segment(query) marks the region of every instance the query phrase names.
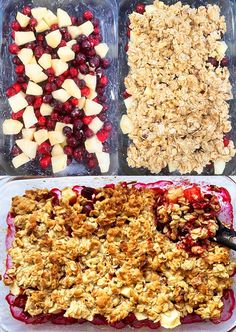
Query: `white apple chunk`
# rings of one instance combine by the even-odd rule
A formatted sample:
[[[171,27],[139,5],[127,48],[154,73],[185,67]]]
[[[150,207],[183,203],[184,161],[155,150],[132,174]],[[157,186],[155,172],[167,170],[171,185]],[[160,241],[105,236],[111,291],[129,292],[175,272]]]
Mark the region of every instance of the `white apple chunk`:
[[[103,106],[97,103],[92,100],[87,99],[84,107],[85,115],[87,116],[96,115],[100,113],[102,111],[103,107]]]
[[[32,141],[34,137],[34,133],[36,130],[36,128],[25,128],[23,129],[22,130],[22,137],[24,138]]]
[[[37,64],[36,58],[37,57],[33,56],[31,61],[30,64]]]
[[[73,45],[77,44],[77,41],[74,39],[70,40],[69,43],[68,41],[66,45],[71,48],[73,47]]]
[[[86,100],[86,98],[85,97],[81,97],[79,100],[78,105],[78,107],[80,110],[84,108]]]
[[[93,153],[102,152],[103,147],[102,143],[98,140],[97,136],[94,136],[90,138],[87,138],[85,142],[85,146],[86,150],[90,153]]]
[[[95,134],[102,128],[104,123],[97,117],[95,117],[88,126],[94,133]]]
[[[41,20],[37,25],[35,29],[37,33],[40,33],[50,29],[50,28],[44,20]]]
[[[56,15],[50,10],[47,10],[47,12],[43,17],[44,21],[46,22],[49,27],[50,27],[54,24],[57,24],[58,23],[58,19]]]
[[[84,75],[79,72],[78,77],[81,81],[82,80],[85,78],[85,75]]]
[[[21,153],[21,154],[17,156],[12,159],[12,163],[14,167],[14,168],[18,168],[23,165],[29,162],[30,160],[30,158],[23,153]]]
[[[23,124],[19,121],[11,119],[5,119],[2,125],[3,130],[3,134],[8,135],[14,135],[20,133],[23,127]]]
[[[45,7],[38,7],[36,8],[32,8],[31,11],[33,17],[39,22],[42,20],[47,13],[47,8]]]
[[[42,103],[41,107],[40,108],[40,112],[42,116],[47,116],[51,115],[51,114],[53,111],[53,107],[48,104]]]
[[[73,129],[73,124],[66,124],[62,122],[57,122],[55,127],[55,131],[63,132],[63,128],[66,127],[71,127],[69,128]]]
[[[62,89],[63,87],[71,97],[72,96],[78,99],[82,98],[81,97],[81,92],[79,88],[73,79],[66,79],[62,85]]]
[[[127,109],[131,108],[133,103],[133,97],[131,96],[127,98],[124,100],[124,101],[126,108]]]
[[[97,80],[97,79],[96,75],[91,75],[87,74],[89,75],[85,75],[84,80],[86,82],[86,86],[93,90],[94,91],[96,90]]]
[[[53,31],[46,35],[46,41],[49,46],[53,48],[56,48],[60,43],[62,39],[62,35],[59,29],[54,31]]]
[[[46,53],[44,53],[40,58],[38,61],[39,65],[46,70],[46,69],[51,68],[52,62],[51,64],[52,60],[51,55]]]
[[[97,152],[96,155],[101,172],[102,173],[107,173],[109,171],[110,163],[110,157],[109,153],[101,152]]]
[[[17,55],[24,65],[30,64],[30,61],[31,63],[33,57],[33,53],[32,49],[24,48],[22,49],[21,49],[19,53]]]
[[[73,39],[77,38],[81,33],[81,31],[80,27],[76,26],[70,26],[67,28],[69,33]]]
[[[92,23],[90,22],[92,21],[88,21],[79,26],[80,34],[84,34],[84,35],[88,36],[93,33],[94,29],[94,27]]]
[[[17,146],[21,149],[23,153],[31,159],[34,159],[36,156],[38,144],[35,142],[25,139],[18,139],[20,140],[16,140],[16,142]]]
[[[52,67],[55,73],[55,76],[59,76],[65,72],[68,68],[68,64],[60,59],[52,59]]]
[[[43,94],[43,90],[42,87],[35,83],[31,81],[29,81],[26,92],[27,95],[41,96]]]
[[[63,154],[55,156],[52,156],[51,160],[52,162],[52,167],[53,173],[57,173],[63,171],[67,166],[67,155]]]
[[[120,127],[123,133],[124,134],[128,134],[132,132],[133,128],[133,124],[129,117],[127,115],[123,115],[120,122]]]
[[[86,97],[91,100],[92,100],[97,97],[97,92],[92,90],[90,90],[90,94]]]
[[[36,124],[38,121],[34,111],[34,108],[31,106],[27,106],[23,114],[23,119],[25,127],[25,128],[29,128]]]
[[[48,132],[48,134],[49,140],[51,145],[54,146],[56,144],[60,144],[64,143],[64,142],[66,139],[65,135],[62,132],[58,131],[52,131]]]
[[[30,18],[27,16],[19,12],[17,12],[16,19],[22,28],[28,27],[26,26],[29,24]]]
[[[60,101],[60,102],[64,103],[71,97],[67,92],[67,91],[63,89],[58,89],[60,90],[53,91],[52,94],[53,98]]]
[[[21,46],[27,43],[28,43],[32,42],[36,40],[35,35],[32,31],[15,31],[15,43],[19,46]]]
[[[214,174],[218,175],[223,174],[226,164],[224,160],[218,159],[214,161]]]
[[[57,12],[58,24],[60,28],[64,27],[68,27],[68,26],[72,25],[72,22],[70,17],[67,12],[59,8],[58,7]]]
[[[75,52],[73,52],[71,48],[67,46],[63,46],[65,47],[60,47],[57,52],[58,55],[60,59],[66,62],[70,61],[75,59]]]
[[[52,157],[62,155],[64,154],[64,151],[61,145],[60,144],[56,144],[56,146],[55,144],[51,152]]]
[[[8,100],[13,112],[15,113],[23,109],[28,106],[28,103],[25,98],[20,91],[19,93],[9,98]]]
[[[39,145],[47,140],[48,140],[48,130],[44,129],[41,129],[37,131],[34,134],[34,138],[37,143],[38,145],[39,143]]]
[[[109,48],[107,44],[105,43],[101,43],[93,48],[95,49],[97,56],[98,54],[101,58],[105,58],[109,50]]]
[[[36,83],[40,83],[46,80],[48,77],[43,71],[42,67],[37,64],[29,64],[25,65],[25,73],[30,79],[31,80]]]

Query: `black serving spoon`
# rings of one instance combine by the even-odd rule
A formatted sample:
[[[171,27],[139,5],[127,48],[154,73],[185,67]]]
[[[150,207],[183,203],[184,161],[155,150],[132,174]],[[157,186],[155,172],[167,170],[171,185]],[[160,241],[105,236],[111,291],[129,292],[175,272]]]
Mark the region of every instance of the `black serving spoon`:
[[[219,228],[217,232],[215,237],[212,239],[216,242],[222,244],[231,249],[236,251],[236,243],[232,242],[231,238],[236,238],[236,231],[230,229],[222,224],[222,222],[216,216],[216,218]]]

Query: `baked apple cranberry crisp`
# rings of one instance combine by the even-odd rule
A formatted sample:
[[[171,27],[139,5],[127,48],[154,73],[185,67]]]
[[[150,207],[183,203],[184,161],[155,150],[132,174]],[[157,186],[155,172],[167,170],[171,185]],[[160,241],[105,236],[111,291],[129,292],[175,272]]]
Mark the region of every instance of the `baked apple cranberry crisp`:
[[[234,306],[234,296],[231,290],[232,278],[236,264],[231,260],[230,250],[212,240],[216,234],[218,228],[216,218],[225,215],[224,223],[231,227],[232,209],[229,195],[225,189],[212,186],[199,186],[188,183],[173,183],[166,180],[153,184],[136,184],[131,186],[126,183],[111,185],[96,189],[78,186],[71,188],[47,190],[27,190],[23,196],[14,197],[8,220],[8,231],[7,242],[8,252],[7,269],[4,279],[5,284],[10,286],[11,292],[7,297],[12,313],[15,318],[28,323],[42,323],[48,321],[61,324],[90,321],[94,324],[108,324],[119,328],[128,325],[135,327],[147,326],[154,328],[160,327],[173,328],[183,323],[207,320],[218,323],[231,317]]]

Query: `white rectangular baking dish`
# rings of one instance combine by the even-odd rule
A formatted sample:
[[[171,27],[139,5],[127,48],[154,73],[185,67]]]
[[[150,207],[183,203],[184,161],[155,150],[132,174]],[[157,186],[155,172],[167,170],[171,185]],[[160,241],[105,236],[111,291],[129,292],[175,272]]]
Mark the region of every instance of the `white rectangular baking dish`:
[[[67,186],[82,185],[96,187],[103,186],[109,183],[117,183],[123,181],[135,181],[149,183],[164,179],[165,180],[180,180],[180,177],[138,176],[118,176],[96,177],[88,177],[43,178],[39,178],[29,179],[25,178],[19,179],[14,178],[4,179],[0,183],[0,271],[1,276],[5,270],[5,265],[6,251],[5,247],[6,223],[6,217],[11,204],[11,197],[23,194],[25,190],[35,188],[63,188]],[[62,326],[50,324],[34,325],[26,325],[12,318],[5,297],[8,293],[8,289],[1,281],[0,286],[0,332],[29,332],[38,331],[42,332],[57,331],[66,331],[71,332],[78,331],[85,332],[108,331],[115,331],[115,329],[108,327],[100,327],[87,324],[80,325],[78,324],[67,326]],[[225,332],[231,330],[236,324],[236,308],[230,320],[221,324],[217,325],[210,323],[198,323],[180,326],[173,330],[175,332],[197,332],[195,331],[208,332],[214,331],[221,332]],[[182,179],[189,179],[195,183],[207,183],[225,187],[229,192],[232,198],[232,204],[234,208],[234,215],[236,215],[236,183],[228,177],[214,176],[204,177],[200,176],[198,177],[182,177]],[[149,332],[152,331],[147,328],[143,328],[138,331]],[[233,288],[236,295],[236,278],[235,276]],[[131,328],[125,328],[121,330],[127,332],[131,331]],[[158,332],[168,331],[159,327]],[[234,223],[236,229],[236,218],[235,216]],[[236,254],[234,258],[236,261]]]

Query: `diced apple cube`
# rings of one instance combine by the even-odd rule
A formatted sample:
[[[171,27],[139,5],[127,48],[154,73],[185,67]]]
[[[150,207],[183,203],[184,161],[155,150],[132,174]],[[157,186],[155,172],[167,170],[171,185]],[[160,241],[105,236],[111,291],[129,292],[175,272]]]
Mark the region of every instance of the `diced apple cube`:
[[[84,108],[86,100],[86,98],[85,97],[81,97],[79,100],[78,105],[78,107],[80,110]]]
[[[17,55],[24,65],[25,65],[29,64],[32,60],[33,56],[33,52],[32,49],[24,48],[22,49],[21,49],[19,53]]]
[[[102,173],[107,173],[109,171],[110,163],[110,157],[109,153],[101,152],[97,152],[96,155],[101,172]]]
[[[95,117],[88,126],[94,133],[95,134],[102,128],[104,123],[97,117]]]
[[[67,71],[68,67],[68,64],[60,59],[52,59],[52,67],[54,71],[56,76],[60,76],[62,74],[66,71]]]
[[[80,34],[84,34],[84,35],[88,36],[93,33],[94,29],[94,27],[92,23],[90,22],[92,21],[88,21],[79,26]]]
[[[57,52],[58,55],[60,59],[66,62],[73,60],[75,57],[75,52],[73,52],[71,48],[67,46],[63,46],[65,47],[60,47]]]
[[[81,29],[77,26],[70,26],[67,28],[69,33],[73,39],[78,37],[81,33]]]
[[[27,16],[19,12],[17,12],[17,14],[16,19],[22,28],[28,27],[26,26],[29,24],[30,18]]]
[[[52,60],[51,55],[46,53],[44,53],[40,58],[38,61],[39,65],[45,69],[45,70],[51,67],[52,63],[51,64]]]
[[[92,90],[90,90],[90,94],[86,97],[91,100],[92,100],[97,97],[97,92]]]
[[[223,58],[228,48],[227,43],[226,45],[225,41],[219,41],[218,43],[217,50],[216,50],[218,54],[220,57],[221,58]]]
[[[43,94],[43,90],[42,87],[35,83],[31,81],[29,81],[26,92],[27,95],[30,95],[39,96]]]
[[[156,11],[158,9],[153,5],[146,5],[145,7],[145,11],[148,13],[152,13]]]
[[[39,83],[46,80],[48,78],[46,74],[43,71],[42,67],[37,64],[29,64],[25,65],[25,72],[26,74],[30,79],[31,80],[36,83]]]
[[[77,44],[77,41],[73,39],[71,40],[68,42],[67,41],[67,46],[71,48],[72,48],[73,45]]]
[[[43,17],[43,18],[49,27],[50,27],[54,24],[57,24],[58,23],[58,19],[56,15],[50,10],[47,10],[47,12]]]
[[[102,152],[103,147],[102,143],[98,140],[97,136],[93,136],[93,137],[86,139],[85,143],[85,147],[86,149],[89,153],[93,153]]]
[[[37,143],[26,139],[18,139],[20,140],[16,140],[16,142],[17,146],[21,149],[23,153],[31,159],[34,159],[36,156],[37,149],[38,145]]]
[[[101,43],[93,48],[95,49],[97,56],[98,54],[101,58],[105,58],[109,50],[109,48],[107,44],[105,43]]]
[[[57,122],[55,127],[55,131],[59,131],[62,132],[64,127],[71,127],[69,128],[73,129],[73,124],[66,124],[61,122]]]
[[[30,64],[37,64],[36,58],[37,57],[33,56],[31,61]]]
[[[27,43],[29,43],[36,40],[34,33],[31,31],[15,31],[15,43],[19,46],[23,45]]]
[[[85,78],[85,75],[84,75],[79,72],[78,77],[81,81],[82,80]]]
[[[63,171],[67,166],[67,155],[63,154],[55,156],[54,155],[51,159],[52,163],[52,167],[53,173],[57,173]]]
[[[133,103],[133,97],[131,96],[127,98],[124,100],[124,101],[126,108],[127,109],[131,108],[131,107]]]
[[[62,89],[63,87],[71,97],[72,96],[78,99],[82,98],[81,97],[81,92],[79,88],[73,79],[66,79],[62,85]]]
[[[53,91],[52,94],[53,98],[62,102],[63,103],[64,103],[71,97],[67,92],[67,91],[63,89],[58,89],[60,90]]]
[[[86,83],[86,86],[95,91],[96,89],[97,82],[97,78],[96,75],[91,75],[87,74],[89,75],[85,75],[84,79]]]
[[[87,99],[85,105],[84,110],[86,115],[88,116],[92,115],[96,115],[100,113],[102,111],[103,107],[103,106],[91,100]]]
[[[14,135],[20,133],[23,127],[23,124],[19,121],[11,119],[5,119],[2,126],[3,128],[3,134],[8,135]]]
[[[25,127],[25,128],[29,128],[36,124],[38,121],[34,111],[34,108],[31,106],[27,106],[23,114],[23,119]]]
[[[58,24],[60,28],[63,27],[67,27],[73,24],[72,23],[72,22],[70,17],[67,12],[59,8],[58,7],[57,12]]]
[[[22,128],[22,137],[29,140],[33,140],[34,136],[34,132],[36,131],[36,128],[27,128],[29,129],[24,128],[23,130]]]
[[[35,29],[37,33],[40,33],[50,29],[50,28],[44,20],[41,20],[37,25]]]
[[[218,175],[223,174],[226,164],[224,160],[218,159],[219,160],[214,161],[214,174]]]
[[[12,159],[12,163],[15,168],[18,168],[23,165],[29,162],[30,160],[30,158],[23,153],[21,153],[21,154],[17,156]]]
[[[142,313],[138,312],[134,312],[135,316],[137,320],[143,320],[148,318],[148,316]]]
[[[53,111],[53,107],[48,104],[42,103],[41,108],[40,106],[40,111],[41,115],[46,116],[52,115],[51,114]]]
[[[39,7],[31,9],[32,16],[39,22],[42,20],[47,13],[47,8],[43,7]]]
[[[15,113],[19,111],[24,109],[24,108],[28,106],[28,103],[20,91],[19,93],[9,98],[8,100],[13,112]]]
[[[132,132],[133,128],[133,124],[129,117],[127,115],[123,115],[120,122],[120,127],[123,133],[124,134],[128,134]]]
[[[65,154],[64,153],[64,151],[61,145],[60,144],[56,144],[56,146],[55,144],[51,152],[52,157],[53,156],[57,156]]]
[[[41,129],[37,131],[34,134],[34,138],[37,143],[40,144],[46,141],[47,139],[48,141],[48,131],[45,129]]]
[[[52,132],[48,132],[49,140],[51,145],[54,146],[55,144],[59,144],[63,143],[66,139],[65,135],[62,132],[58,131],[50,131]]]
[[[59,29],[54,31],[53,31],[46,35],[46,41],[49,46],[53,48],[56,48],[60,43],[62,39],[62,35]]]

